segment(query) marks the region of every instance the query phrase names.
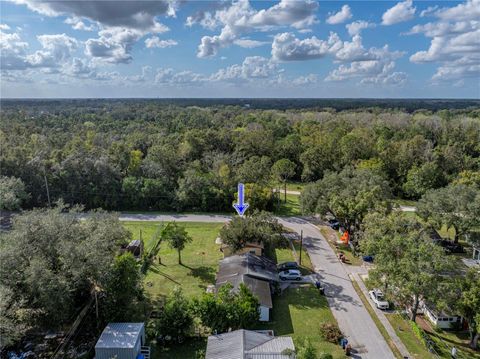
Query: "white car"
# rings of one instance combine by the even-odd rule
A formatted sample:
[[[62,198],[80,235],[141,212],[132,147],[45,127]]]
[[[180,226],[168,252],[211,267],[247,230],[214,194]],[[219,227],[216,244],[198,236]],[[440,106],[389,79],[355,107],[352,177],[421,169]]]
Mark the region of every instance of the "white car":
[[[279,273],[279,277],[282,281],[289,280],[295,280],[300,281],[302,278],[301,272],[299,270],[293,269],[288,269],[290,270],[286,270]]]
[[[374,289],[369,292],[370,296],[377,308],[384,310],[388,309],[389,307],[389,302],[384,299],[384,296],[381,290],[377,289]]]

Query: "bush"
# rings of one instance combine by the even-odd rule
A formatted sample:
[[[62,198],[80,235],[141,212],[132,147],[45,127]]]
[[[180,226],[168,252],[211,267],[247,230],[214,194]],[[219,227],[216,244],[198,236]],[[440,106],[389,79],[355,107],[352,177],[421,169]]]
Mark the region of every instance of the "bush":
[[[320,334],[323,339],[329,342],[337,344],[343,336],[337,324],[325,322],[320,325]]]

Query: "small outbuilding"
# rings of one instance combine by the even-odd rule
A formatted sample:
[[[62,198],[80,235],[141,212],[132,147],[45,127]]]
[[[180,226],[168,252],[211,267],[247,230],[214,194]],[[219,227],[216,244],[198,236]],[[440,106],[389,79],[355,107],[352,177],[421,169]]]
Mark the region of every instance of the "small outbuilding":
[[[109,323],[103,331],[95,346],[95,359],[149,359],[150,355],[150,348],[145,345],[145,323]]]

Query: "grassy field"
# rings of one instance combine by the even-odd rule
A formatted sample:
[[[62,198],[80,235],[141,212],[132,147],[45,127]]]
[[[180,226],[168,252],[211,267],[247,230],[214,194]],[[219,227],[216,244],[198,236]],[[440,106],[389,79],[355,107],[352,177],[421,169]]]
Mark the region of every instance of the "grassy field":
[[[280,198],[282,201],[279,208],[275,211],[276,216],[277,215],[284,216],[296,216],[301,215],[300,205],[299,202],[299,195],[287,194],[287,201],[285,204],[284,199],[284,195],[285,194],[281,193]]]
[[[310,285],[287,289],[280,297],[274,297],[273,304],[272,318],[271,322],[259,326],[258,329],[270,329],[274,331],[275,335],[282,335],[291,336],[294,340],[296,344],[303,339],[309,339],[319,353],[323,351],[332,354],[335,359],[346,358],[339,345],[326,342],[320,336],[320,324],[323,322],[336,322],[324,296],[319,295],[318,291]]]
[[[145,279],[145,289],[154,299],[158,299],[170,293],[175,286],[180,286],[187,296],[199,295],[204,292],[207,285],[215,283],[215,276],[219,261],[223,256],[219,249],[219,245],[215,244],[215,240],[222,225],[217,223],[202,223],[186,222],[180,224],[185,226],[187,231],[193,239],[182,252],[182,259],[183,265],[178,264],[177,252],[173,250],[165,243],[161,244],[159,255],[162,264],[155,263],[151,265]],[[162,223],[156,222],[125,222],[125,227],[131,231],[134,239],[140,238],[140,231],[145,244],[145,250],[148,251],[154,243],[153,236]]]

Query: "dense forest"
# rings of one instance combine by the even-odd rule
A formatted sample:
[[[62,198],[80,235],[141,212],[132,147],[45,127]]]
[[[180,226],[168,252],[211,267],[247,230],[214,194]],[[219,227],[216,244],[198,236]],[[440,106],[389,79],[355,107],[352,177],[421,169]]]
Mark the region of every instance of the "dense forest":
[[[435,110],[435,101],[424,101],[424,107],[433,109],[415,110],[416,104],[397,109],[359,106],[345,110],[321,108],[314,104],[311,108],[293,109],[294,100],[285,100],[288,109],[271,110],[259,100],[258,104],[250,107],[219,102],[210,106],[183,106],[182,102],[147,100],[2,100],[0,139],[2,146],[0,164],[4,186],[25,187],[24,208],[43,206],[61,199],[70,204],[82,204],[89,208],[101,208],[118,210],[231,211],[238,181],[244,182],[252,206],[261,209],[271,209],[274,201],[271,188],[280,179],[307,182],[321,180],[327,172],[339,172],[346,167],[369,169],[383,176],[389,183],[395,197],[418,200],[428,189],[443,187],[454,181],[469,181],[477,177],[480,169],[480,110],[476,107],[454,109],[463,102],[452,102],[451,109]]]

